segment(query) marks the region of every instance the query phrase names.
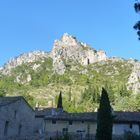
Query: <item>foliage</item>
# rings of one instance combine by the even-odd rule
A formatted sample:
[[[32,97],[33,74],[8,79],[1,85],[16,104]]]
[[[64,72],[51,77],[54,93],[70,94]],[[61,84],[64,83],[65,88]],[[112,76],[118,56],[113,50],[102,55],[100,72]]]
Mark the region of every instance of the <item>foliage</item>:
[[[62,99],[62,95],[61,90],[58,98],[58,101],[57,108],[62,108],[63,109]]]
[[[137,30],[137,34],[139,38],[140,41],[140,21],[136,21],[138,22],[134,25],[134,29]],[[137,13],[140,13],[140,2],[136,2],[134,5],[134,8]]]
[[[28,94],[23,94],[23,98],[24,97],[26,101],[28,101],[31,106],[35,106],[35,104],[33,96],[32,96]]]
[[[82,95],[82,101],[86,100],[87,102],[89,100],[93,103],[99,103],[99,98],[100,94],[99,96],[99,91],[98,87],[95,87],[91,85],[88,85],[87,89],[86,87]]]
[[[107,92],[103,87],[100,101],[100,103],[97,115],[97,124],[96,139],[99,140],[112,140],[112,129],[113,121],[112,110],[110,104],[110,103]]]
[[[72,112],[95,111],[98,106],[99,102],[99,98],[101,90],[101,87],[105,87],[107,89],[109,98],[112,106],[118,111],[122,110],[131,111],[135,110],[136,111],[140,110],[139,103],[140,105],[140,97],[136,95],[132,94],[132,92],[127,90],[126,85],[129,76],[132,70],[132,65],[125,60],[120,60],[114,61],[111,59],[106,60],[108,61],[98,63],[90,64],[87,66],[83,66],[72,61],[66,62],[66,65],[70,65],[66,69],[65,73],[61,75],[54,72],[53,67],[52,58],[44,58],[30,63],[26,63],[19,66],[13,68],[10,75],[0,75],[0,96],[13,95],[24,95],[29,103],[33,106],[35,106],[35,102],[39,102],[39,105],[46,106],[51,105],[56,108],[57,104],[57,95],[59,91],[63,91],[63,106],[65,110]],[[31,81],[27,82],[28,75],[32,76],[31,77]],[[33,65],[39,65],[39,68],[33,69]],[[17,82],[17,78],[20,74],[20,81]],[[31,98],[27,96],[31,96]]]
[[[0,97],[5,96],[6,92],[4,89],[0,89]]]

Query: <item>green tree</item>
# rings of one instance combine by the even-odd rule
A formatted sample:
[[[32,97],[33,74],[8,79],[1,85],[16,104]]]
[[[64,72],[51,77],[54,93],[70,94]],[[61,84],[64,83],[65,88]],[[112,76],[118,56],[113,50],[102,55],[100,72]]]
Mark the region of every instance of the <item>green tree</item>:
[[[71,102],[71,95],[72,97],[71,92],[71,87],[69,88],[68,97],[68,101]]]
[[[130,95],[130,93],[127,89],[126,85],[122,85],[120,88],[119,93],[120,91],[120,96],[125,97],[129,97]]]
[[[96,140],[112,140],[112,130],[113,120],[112,111],[110,103],[107,92],[104,88],[102,88],[102,92],[101,96],[100,103],[97,115],[97,125],[96,136]]]
[[[90,99],[91,103],[98,103],[99,99],[99,93],[98,95],[99,91],[97,85],[96,87],[89,84],[87,88],[86,87],[82,95],[82,102],[84,100],[89,101]]]
[[[1,97],[6,95],[6,91],[5,90],[0,88],[0,97]]]
[[[137,34],[139,37],[139,41],[140,39],[140,21],[136,21],[138,22],[134,25],[134,29],[137,30]],[[140,13],[140,2],[138,2],[138,0],[137,1],[134,5],[134,8],[137,13]]]
[[[106,82],[105,87],[105,88],[108,92],[109,99],[112,104],[114,104],[115,100],[115,94],[114,96],[113,86],[112,88],[111,83]]]
[[[62,108],[63,110],[62,98],[62,93],[61,90],[58,98],[58,101],[57,108]]]

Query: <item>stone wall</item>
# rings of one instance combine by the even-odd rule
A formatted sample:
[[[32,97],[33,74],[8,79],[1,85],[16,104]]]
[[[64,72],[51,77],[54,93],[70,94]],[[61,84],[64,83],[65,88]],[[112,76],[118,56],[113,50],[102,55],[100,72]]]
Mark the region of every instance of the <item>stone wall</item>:
[[[46,120],[45,123],[45,129],[44,134],[45,132],[47,136],[54,137],[58,137],[56,136],[65,131],[62,131],[66,128],[68,133],[71,134],[75,134],[77,138],[76,139],[78,140],[78,137],[82,136],[82,139],[85,139],[88,133],[90,136],[94,136],[96,133],[96,126],[97,128],[96,122],[92,122],[84,121],[85,122],[79,121],[72,121],[71,125],[69,122],[70,121],[63,121],[57,120],[59,121],[53,121],[52,123],[52,120]],[[113,124],[113,130],[112,134],[114,135],[114,140],[117,137],[122,138],[122,137],[125,133],[127,131],[134,133],[138,135],[140,134],[139,128],[139,124],[135,124],[123,123],[119,124],[121,123],[115,124],[117,123]],[[74,140],[73,138],[72,140]],[[72,138],[72,135],[71,136]]]
[[[34,112],[27,104],[24,100],[25,99],[21,99],[19,100],[14,102],[10,104],[6,105],[0,107],[0,140],[8,139],[14,137],[31,136],[33,135],[34,131],[34,125],[35,119]]]

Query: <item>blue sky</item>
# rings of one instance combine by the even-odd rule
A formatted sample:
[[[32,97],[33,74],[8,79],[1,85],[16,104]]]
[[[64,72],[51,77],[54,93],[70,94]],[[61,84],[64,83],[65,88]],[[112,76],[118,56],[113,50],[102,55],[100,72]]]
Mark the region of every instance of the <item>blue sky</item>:
[[[29,51],[38,50],[50,51],[52,48],[54,40],[60,38],[65,31],[72,35],[77,37],[78,40],[82,41],[87,43],[96,49],[101,49],[105,50],[108,56],[117,56],[125,58],[129,58],[131,57],[140,60],[140,42],[137,38],[136,31],[133,30],[133,26],[138,19],[139,21],[140,15],[136,14],[133,8],[134,0],[101,0],[103,1],[95,0],[1,0],[0,3],[0,65],[2,65],[8,60],[13,57]]]

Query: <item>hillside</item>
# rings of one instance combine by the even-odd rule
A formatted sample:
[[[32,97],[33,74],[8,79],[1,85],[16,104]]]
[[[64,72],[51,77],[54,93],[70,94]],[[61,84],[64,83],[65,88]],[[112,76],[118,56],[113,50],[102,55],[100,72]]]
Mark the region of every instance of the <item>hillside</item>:
[[[10,60],[4,66],[0,68],[0,92],[1,96],[16,95],[23,95],[29,102],[33,107],[37,104],[41,106],[56,106],[56,102],[60,91],[62,91],[64,100],[64,108],[69,111],[94,111],[98,106],[100,91],[103,85],[107,89],[113,107],[117,110],[139,110],[140,98],[140,62],[133,59],[126,60],[121,58],[114,57],[110,58],[107,57],[106,53],[102,50],[97,51],[85,43],[79,41],[74,37],[66,33],[58,40],[55,40],[52,51],[50,52],[38,51],[30,52],[26,54],[21,54],[21,55]]]

